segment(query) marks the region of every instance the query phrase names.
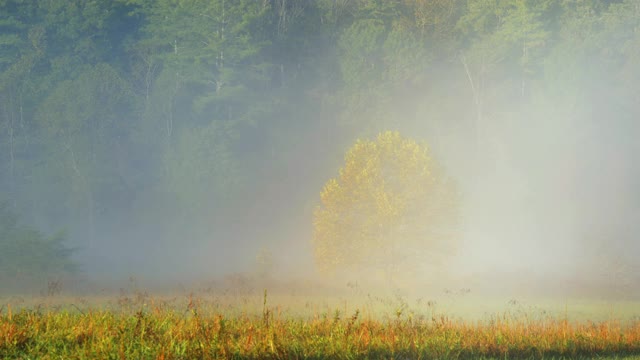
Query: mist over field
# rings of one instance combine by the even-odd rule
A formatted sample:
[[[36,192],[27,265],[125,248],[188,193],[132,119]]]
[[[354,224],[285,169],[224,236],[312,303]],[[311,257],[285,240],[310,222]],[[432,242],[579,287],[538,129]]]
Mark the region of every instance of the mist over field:
[[[467,289],[482,294],[637,298],[640,293],[640,140],[640,3],[635,0],[503,0],[351,0],[197,0],[31,1],[0,2],[0,294],[42,290],[52,278],[61,278],[69,290],[120,288],[135,280],[148,289],[173,289],[195,283],[237,284],[243,278],[255,288],[345,289],[350,281],[366,282],[366,276],[327,276],[318,270],[314,249],[314,211],[321,205],[320,194],[328,180],[339,176],[347,152],[357,142],[391,130],[426,146],[460,194],[454,252],[434,271],[427,259],[415,262],[416,275],[398,287],[418,293],[442,293],[444,288]]]

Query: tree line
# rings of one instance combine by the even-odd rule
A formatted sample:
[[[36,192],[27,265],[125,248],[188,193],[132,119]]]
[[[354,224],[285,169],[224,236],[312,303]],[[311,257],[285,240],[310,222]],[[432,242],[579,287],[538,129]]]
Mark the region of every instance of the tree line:
[[[0,0],[0,190],[10,212],[47,234],[66,227],[73,244],[89,248],[106,241],[105,230],[140,224],[155,224],[168,237],[176,237],[186,225],[223,236],[234,232],[227,226],[261,195],[272,218],[292,216],[310,200],[306,189],[318,189],[338,163],[345,148],[358,136],[369,136],[390,128],[431,137],[435,152],[453,153],[460,142],[476,150],[465,153],[478,169],[535,166],[536,156],[522,157],[534,145],[518,141],[525,130],[543,145],[536,152],[551,152],[560,147],[569,154],[582,152],[575,144],[552,138],[560,133],[602,130],[604,136],[632,138],[640,111],[636,85],[640,75],[640,4],[634,0],[171,0]],[[291,189],[297,182],[293,173],[308,175],[301,190]],[[454,132],[463,140],[447,141]],[[551,126],[563,132],[544,132]]]

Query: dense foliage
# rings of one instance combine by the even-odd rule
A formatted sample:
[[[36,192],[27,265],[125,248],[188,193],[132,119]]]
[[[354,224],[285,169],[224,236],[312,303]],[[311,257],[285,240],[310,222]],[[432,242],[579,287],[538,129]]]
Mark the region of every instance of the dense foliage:
[[[314,216],[314,245],[316,262],[325,271],[348,268],[365,269],[369,271],[382,269],[389,280],[393,281],[402,273],[405,277],[417,268],[440,263],[456,249],[456,222],[459,210],[458,195],[454,185],[431,156],[427,147],[410,139],[404,138],[397,132],[388,131],[380,134],[375,140],[359,140],[348,151],[338,177],[330,180],[325,185],[321,194],[322,205],[316,209]]]

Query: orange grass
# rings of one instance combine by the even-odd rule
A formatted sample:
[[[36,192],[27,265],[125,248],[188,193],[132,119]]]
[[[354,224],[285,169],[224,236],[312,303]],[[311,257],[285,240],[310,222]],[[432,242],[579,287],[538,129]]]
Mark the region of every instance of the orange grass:
[[[199,302],[190,298],[185,311],[178,311],[151,300],[150,304],[134,312],[111,310],[43,310],[23,309],[16,313],[8,305],[0,316],[0,358],[131,359],[182,359],[199,358],[206,359],[309,358],[313,359],[336,358],[400,358],[404,359],[457,358],[522,358],[618,356],[640,354],[640,322],[622,323],[618,321],[594,322],[573,322],[551,318],[531,320],[525,316],[513,316],[507,313],[484,321],[470,322],[449,319],[445,316],[399,316],[384,320],[365,317],[358,311],[343,318],[337,310],[334,316],[316,315],[305,317],[284,316],[266,306],[266,298],[262,314],[227,315],[220,313],[201,315]]]

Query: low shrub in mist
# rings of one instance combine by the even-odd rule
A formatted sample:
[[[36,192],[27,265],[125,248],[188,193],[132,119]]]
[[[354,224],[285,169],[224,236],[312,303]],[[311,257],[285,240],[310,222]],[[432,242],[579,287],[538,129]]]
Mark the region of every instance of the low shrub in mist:
[[[73,250],[64,245],[64,234],[60,233],[49,237],[32,227],[20,223],[18,216],[12,211],[7,203],[0,202],[0,285],[2,289],[14,291],[29,288],[46,286],[49,281],[49,288],[53,277],[66,276],[77,272],[77,267],[71,258]]]

